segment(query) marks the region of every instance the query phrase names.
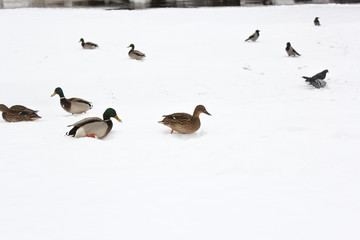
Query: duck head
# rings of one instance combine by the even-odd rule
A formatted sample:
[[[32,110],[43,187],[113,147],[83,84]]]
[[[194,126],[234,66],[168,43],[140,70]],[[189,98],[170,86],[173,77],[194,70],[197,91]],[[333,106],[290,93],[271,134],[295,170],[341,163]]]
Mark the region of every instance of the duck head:
[[[60,97],[64,97],[64,95],[62,89],[59,87],[57,87],[54,92],[51,96],[52,97],[56,95],[57,93]]]
[[[3,104],[0,104],[0,112],[6,112],[10,109],[8,107]]]
[[[194,111],[194,115],[193,113],[194,116],[198,116],[201,114],[199,113],[204,113],[211,116],[211,115],[206,109],[203,105],[200,105],[196,106],[196,107]]]
[[[133,51],[135,47],[134,44],[130,44],[127,48],[132,48]]]
[[[108,108],[108,110],[107,108],[103,115],[103,119],[105,120],[109,120],[112,117],[119,121],[119,122],[123,122],[122,121],[117,115],[116,111],[112,108]]]

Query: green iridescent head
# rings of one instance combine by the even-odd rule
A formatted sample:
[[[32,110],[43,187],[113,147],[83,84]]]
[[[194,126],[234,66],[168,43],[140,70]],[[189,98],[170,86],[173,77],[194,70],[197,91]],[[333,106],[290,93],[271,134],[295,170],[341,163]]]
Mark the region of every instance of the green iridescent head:
[[[110,119],[112,117],[119,121],[120,122],[122,122],[117,115],[116,111],[112,108],[108,108],[108,110],[107,108],[103,115],[103,119],[106,120]]]
[[[52,97],[56,95],[57,93],[60,97],[64,97],[64,95],[62,89],[59,87],[57,87],[54,92],[51,96]]]

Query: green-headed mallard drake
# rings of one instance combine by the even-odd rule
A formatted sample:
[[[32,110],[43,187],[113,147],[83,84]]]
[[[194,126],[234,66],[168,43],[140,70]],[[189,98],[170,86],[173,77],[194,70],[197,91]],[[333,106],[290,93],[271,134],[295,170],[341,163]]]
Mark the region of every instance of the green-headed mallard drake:
[[[128,52],[129,57],[133,59],[140,60],[142,60],[145,56],[145,54],[137,50],[134,50],[135,47],[134,44],[131,44],[127,47],[132,49]]]
[[[37,113],[39,111],[27,108],[21,105],[15,105],[9,108],[3,104],[0,104],[0,111],[2,112],[2,116],[5,121],[10,122],[28,121],[32,121],[41,118]]]
[[[172,134],[174,130],[177,131],[181,133],[187,134],[196,132],[200,127],[201,123],[199,117],[200,113],[204,113],[211,116],[211,114],[207,112],[206,108],[202,105],[198,105],[195,109],[193,115],[192,115],[185,113],[175,113],[168,115],[164,115],[164,120],[158,122],[171,128],[172,129],[171,134]]]
[[[120,122],[121,122],[121,120],[117,115],[115,110],[111,108],[107,108],[103,115],[103,119],[96,117],[92,117],[86,118],[68,126],[69,127],[73,126],[73,127],[67,134],[68,136],[72,136],[77,138],[84,137],[103,138],[111,131],[113,124],[110,118],[112,117],[116,119]]]
[[[81,42],[82,47],[85,49],[94,49],[98,47],[98,45],[94,43],[90,42],[85,42],[83,38],[81,38],[79,42]]]
[[[86,113],[86,111],[90,110],[92,107],[92,103],[83,99],[79,98],[68,98],[70,99],[65,98],[64,94],[61,88],[59,87],[57,88],[56,88],[54,92],[51,96],[52,97],[56,95],[57,93],[60,97],[60,103],[63,109],[68,112],[74,114]]]

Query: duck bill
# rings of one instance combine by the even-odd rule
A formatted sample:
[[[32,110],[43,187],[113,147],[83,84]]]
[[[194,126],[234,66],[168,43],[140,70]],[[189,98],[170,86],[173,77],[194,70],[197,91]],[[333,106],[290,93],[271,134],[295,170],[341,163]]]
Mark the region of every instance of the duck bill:
[[[205,111],[204,113],[211,116],[211,114],[209,112]]]
[[[54,92],[51,96],[52,97],[56,95],[58,93]]]
[[[122,120],[116,115],[114,118],[120,122],[122,122]]]

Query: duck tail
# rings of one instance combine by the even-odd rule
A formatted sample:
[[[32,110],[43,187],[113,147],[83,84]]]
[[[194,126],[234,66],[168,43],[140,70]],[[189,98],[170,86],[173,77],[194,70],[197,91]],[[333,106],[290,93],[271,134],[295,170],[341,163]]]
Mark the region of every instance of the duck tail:
[[[74,126],[70,131],[65,134],[68,136],[70,136],[75,137],[76,131],[77,131],[79,127]]]

